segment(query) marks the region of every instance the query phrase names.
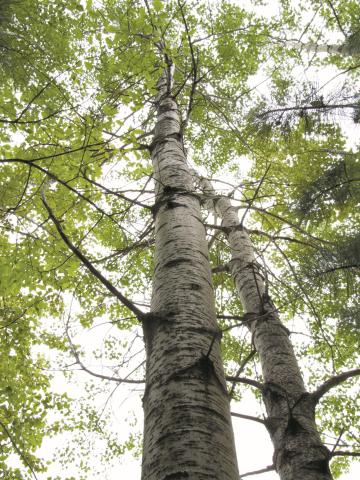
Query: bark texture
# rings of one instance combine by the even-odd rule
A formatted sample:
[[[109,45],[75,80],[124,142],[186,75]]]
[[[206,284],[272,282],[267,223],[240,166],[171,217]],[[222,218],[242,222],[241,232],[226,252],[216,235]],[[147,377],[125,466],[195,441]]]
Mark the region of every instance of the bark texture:
[[[264,382],[263,397],[267,412],[266,426],[270,434],[274,447],[274,465],[282,480],[328,480],[332,479],[329,467],[330,452],[322,443],[315,422],[315,412],[316,400],[306,391],[287,330],[281,322],[277,311],[267,293],[260,266],[256,261],[253,245],[245,228],[240,224],[237,212],[228,197],[217,196],[211,184],[208,180],[198,176],[198,181],[207,198],[206,207],[210,209],[222,219],[222,225],[225,229],[231,250],[230,270],[234,279],[243,307],[250,320],[246,323],[251,332],[254,345],[259,355]]]
[[[359,55],[360,49],[358,45],[349,43],[337,44],[319,44],[308,42],[310,43],[305,43],[290,41],[286,42],[290,47],[308,52],[319,53],[323,53],[336,54],[344,56],[354,56]]]
[[[175,99],[171,95],[170,69],[163,75],[158,84],[158,95],[156,100],[157,120],[152,148],[156,197],[154,208],[155,222],[155,260],[151,312],[143,322],[147,356],[146,388],[143,401],[145,417],[142,480],[239,480],[231,422],[229,403],[220,354],[220,337],[216,320],[212,285],[205,232],[201,218],[199,198],[194,195],[192,176],[187,165],[182,141],[179,115]]]

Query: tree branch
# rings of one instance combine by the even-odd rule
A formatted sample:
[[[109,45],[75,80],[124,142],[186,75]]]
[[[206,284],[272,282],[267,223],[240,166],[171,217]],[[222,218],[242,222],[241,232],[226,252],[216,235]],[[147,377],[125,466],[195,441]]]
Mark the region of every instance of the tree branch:
[[[138,201],[136,199],[132,199],[122,194],[112,190],[89,178],[84,174],[83,173],[83,178],[88,182],[93,185],[103,190],[107,193],[111,194],[120,198],[129,203],[131,203],[146,209],[151,210],[151,206],[148,205]]]
[[[332,377],[319,386],[318,389],[311,394],[313,399],[317,402],[321,399],[321,397],[325,395],[330,389],[335,387],[342,383],[348,379],[360,375],[360,368],[356,369],[350,371],[344,372]]]
[[[235,376],[238,377],[242,372],[249,361],[253,359],[253,358],[256,354],[256,351],[253,347],[252,349],[242,362],[239,367],[237,371]],[[232,398],[234,394],[236,382],[233,382],[231,388],[229,392],[229,398]]]
[[[93,376],[101,379],[113,381],[119,383],[137,384],[141,384],[145,383],[145,380],[136,380],[128,379],[128,377],[131,373],[124,378],[115,377],[113,376],[109,376],[97,373],[89,369],[85,366],[81,360],[79,355],[71,339],[67,327],[66,329],[66,333],[70,346],[72,352],[75,359],[75,363],[79,365],[83,371]]]
[[[356,109],[360,106],[356,103],[350,103],[348,104],[332,104],[310,105],[302,106],[286,107],[268,110],[259,114],[258,117],[259,118],[265,117],[274,113],[280,113],[292,111],[298,111],[302,112],[315,110],[316,111],[325,111],[335,109],[349,108]]]
[[[338,15],[333,5],[331,0],[327,0],[327,2],[330,8],[331,9],[337,23],[339,27],[339,28],[345,37],[346,38],[348,37],[341,23]]]
[[[347,456],[360,457],[360,452],[356,452],[338,451],[334,451],[336,452],[331,452],[331,457],[338,456]]]
[[[24,454],[17,445],[12,436],[10,432],[4,424],[0,421],[0,425],[5,433],[9,439],[14,448],[24,463],[30,470],[35,479],[38,480],[38,478],[32,466],[29,462]]]
[[[244,223],[245,218],[249,210],[254,202],[258,196],[263,183],[264,182],[269,171],[271,167],[271,163],[269,166],[268,164],[263,175],[260,181],[257,186],[253,196],[252,198],[248,200],[248,205],[245,210],[239,224],[242,227]]]
[[[214,274],[225,272],[229,272],[229,265],[227,264],[223,265],[219,265],[211,269],[211,273]]]
[[[262,469],[250,472],[248,472],[239,476],[240,480],[248,476],[260,474],[269,472],[275,470],[275,466],[273,464]]]
[[[108,279],[104,277],[100,271],[96,269],[86,256],[73,244],[65,233],[59,221],[55,216],[47,202],[43,190],[41,193],[42,197],[42,201],[61,238],[68,247],[83,264],[117,299],[132,312],[140,321],[145,318],[146,314],[136,307],[133,302],[123,295]]]
[[[265,425],[266,421],[260,418],[248,415],[236,413],[235,412],[231,412],[231,416],[232,416],[245,419],[254,421],[261,424]]]
[[[264,389],[264,385],[260,382],[245,377],[233,376],[225,376],[226,380],[230,382],[234,382],[246,384],[254,387],[257,388],[262,391]]]

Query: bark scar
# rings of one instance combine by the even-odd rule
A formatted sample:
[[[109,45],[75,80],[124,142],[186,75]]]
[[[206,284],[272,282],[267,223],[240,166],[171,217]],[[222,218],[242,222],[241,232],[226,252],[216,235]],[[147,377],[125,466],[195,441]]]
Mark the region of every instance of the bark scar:
[[[143,326],[144,340],[146,348],[148,355],[151,353],[153,341],[155,334],[157,329],[161,323],[171,323],[171,318],[179,312],[174,311],[164,312],[149,312],[144,315],[141,319],[142,325]]]

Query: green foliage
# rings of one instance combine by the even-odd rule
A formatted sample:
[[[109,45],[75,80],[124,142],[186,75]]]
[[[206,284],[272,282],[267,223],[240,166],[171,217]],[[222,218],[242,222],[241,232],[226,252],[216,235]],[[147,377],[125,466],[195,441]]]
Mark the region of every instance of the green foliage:
[[[111,428],[106,396],[111,397],[114,384],[105,379],[86,383],[80,401],[53,388],[59,378],[48,370],[63,370],[72,389],[84,372],[72,372],[75,350],[86,363],[98,360],[103,366],[93,370],[118,377],[136,368],[136,379],[142,376],[143,347],[138,345],[141,334],[136,318],[96,279],[66,246],[43,204],[44,197],[66,236],[115,287],[146,309],[149,303],[153,265],[153,207],[154,199],[150,153],[154,124],[153,99],[157,81],[165,65],[165,55],[175,62],[174,91],[181,112],[185,147],[190,161],[214,178],[223,177],[222,193],[231,197],[253,238],[262,272],[284,319],[300,324],[312,339],[295,347],[308,360],[306,380],[315,387],[327,372],[353,368],[358,356],[359,312],[359,147],[350,144],[339,117],[327,118],[318,111],[259,121],[270,97],[276,108],[287,108],[291,98],[321,108],[320,100],[326,93],[314,82],[305,84],[298,74],[302,62],[316,79],[323,64],[332,64],[336,75],[343,74],[351,99],[358,99],[358,86],[351,83],[359,74],[351,59],[332,54],[308,64],[303,55],[286,44],[286,38],[299,38],[304,31],[304,43],[339,31],[339,25],[327,2],[314,1],[299,5],[283,0],[279,16],[265,16],[266,2],[252,2],[248,9],[230,1],[217,3],[164,1],[104,0],[100,2],[19,0],[0,2],[0,137],[1,147],[0,176],[0,466],[9,479],[29,479],[33,472],[45,474],[47,466],[39,448],[45,438],[60,436],[65,445],[57,459],[64,468],[73,461],[80,478],[91,478],[91,453],[99,448],[101,461],[107,465],[138,445],[137,433],[123,440]],[[219,325],[225,330],[222,348],[227,373],[235,373],[251,351],[251,339],[234,319],[222,318]],[[353,445],[357,418],[350,399],[334,395],[324,401],[319,422],[325,433],[338,435],[343,426],[353,424]],[[232,279],[225,270],[213,275],[218,315],[240,317],[243,313]],[[357,46],[359,18],[358,1],[332,1],[350,44]],[[105,323],[111,332],[100,346],[70,345],[67,335],[90,333]],[[226,265],[231,258],[223,233],[211,241],[210,266]],[[243,366],[245,375],[256,375],[256,359]],[[305,28],[305,20],[319,7],[319,20]],[[346,460],[334,464],[335,476],[347,468]],[[19,466],[12,467],[9,460],[15,455]],[[354,123],[358,121],[358,110],[354,108]],[[239,386],[234,398],[242,397]],[[344,403],[346,415],[339,414]]]

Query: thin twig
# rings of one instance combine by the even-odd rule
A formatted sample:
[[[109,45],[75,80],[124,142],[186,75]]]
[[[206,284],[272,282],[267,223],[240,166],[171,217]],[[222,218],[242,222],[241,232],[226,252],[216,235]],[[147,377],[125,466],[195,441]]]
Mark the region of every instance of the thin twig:
[[[105,375],[97,373],[89,369],[85,366],[81,360],[79,355],[72,341],[67,328],[66,329],[66,335],[68,339],[70,346],[72,352],[75,359],[75,364],[79,365],[83,371],[93,376],[101,379],[113,381],[118,383],[141,384],[145,383],[145,380],[136,380],[128,379],[127,377],[123,378],[112,376]],[[143,364],[143,361],[139,366]]]

